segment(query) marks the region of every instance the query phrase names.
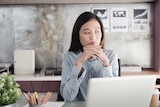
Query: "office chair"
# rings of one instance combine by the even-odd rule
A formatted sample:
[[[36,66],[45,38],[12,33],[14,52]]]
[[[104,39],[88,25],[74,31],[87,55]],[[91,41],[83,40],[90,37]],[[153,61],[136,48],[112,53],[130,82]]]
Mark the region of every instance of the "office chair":
[[[118,72],[118,76],[121,76],[121,61],[122,60],[118,59],[118,63],[119,67]]]
[[[122,60],[118,59],[118,63],[119,67],[118,72],[118,76],[121,76],[121,61]],[[58,92],[57,99],[57,101],[64,101],[64,100],[60,93],[60,89]]]

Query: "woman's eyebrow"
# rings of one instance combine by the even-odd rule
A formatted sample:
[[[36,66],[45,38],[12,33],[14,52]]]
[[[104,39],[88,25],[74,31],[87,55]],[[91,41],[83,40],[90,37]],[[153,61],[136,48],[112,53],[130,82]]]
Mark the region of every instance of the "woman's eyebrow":
[[[89,28],[84,28],[83,31],[90,30]]]
[[[92,30],[89,28],[84,28],[83,31],[88,30]],[[99,27],[95,27],[97,28],[93,28],[96,29],[102,29]]]
[[[96,27],[95,29],[102,29],[100,27]]]

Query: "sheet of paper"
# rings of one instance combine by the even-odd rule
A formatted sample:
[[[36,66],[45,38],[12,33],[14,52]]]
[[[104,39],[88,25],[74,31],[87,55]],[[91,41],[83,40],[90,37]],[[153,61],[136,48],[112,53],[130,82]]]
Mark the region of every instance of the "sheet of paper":
[[[112,8],[111,11],[111,32],[128,32],[128,10],[125,8]]]
[[[62,107],[63,106],[65,102],[47,102],[46,107]],[[27,104],[22,107],[29,107],[29,104]]]
[[[132,26],[132,31],[135,32],[149,32],[150,29],[149,28],[150,24],[149,26],[149,16],[150,12],[149,14],[149,9],[144,9],[146,8],[142,9],[133,9],[133,13]]]
[[[98,16],[102,21],[105,31],[108,32],[109,30],[109,12],[107,8],[92,8],[92,12]]]

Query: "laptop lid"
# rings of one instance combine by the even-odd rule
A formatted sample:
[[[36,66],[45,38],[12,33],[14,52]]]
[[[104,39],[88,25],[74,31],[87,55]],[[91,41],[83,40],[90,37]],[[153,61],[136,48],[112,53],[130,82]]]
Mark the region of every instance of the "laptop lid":
[[[87,96],[86,107],[149,107],[153,91],[155,86],[156,77],[155,75],[149,76],[141,76],[123,77],[104,78],[93,78],[89,80],[88,94]]]

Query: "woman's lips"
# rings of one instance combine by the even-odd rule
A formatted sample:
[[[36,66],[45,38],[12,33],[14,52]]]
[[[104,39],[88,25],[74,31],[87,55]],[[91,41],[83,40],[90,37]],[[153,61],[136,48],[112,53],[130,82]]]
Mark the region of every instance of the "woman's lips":
[[[96,44],[96,42],[92,42],[89,44],[94,45]]]

